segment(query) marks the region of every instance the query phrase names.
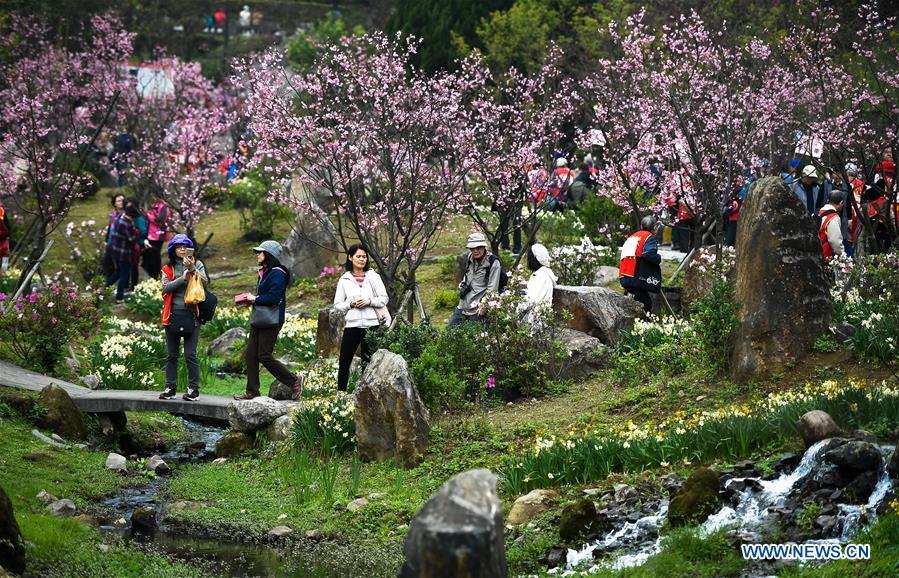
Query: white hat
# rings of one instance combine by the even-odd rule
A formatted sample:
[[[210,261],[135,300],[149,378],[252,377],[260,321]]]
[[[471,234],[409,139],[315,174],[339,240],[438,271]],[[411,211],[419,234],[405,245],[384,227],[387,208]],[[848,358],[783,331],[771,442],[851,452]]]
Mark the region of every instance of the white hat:
[[[467,243],[466,247],[469,249],[481,247],[487,247],[487,243],[484,234],[480,233],[473,233],[468,236]]]
[[[845,169],[846,173],[850,175],[857,176],[858,174],[858,170],[857,166],[853,163],[850,162],[845,165]]]
[[[550,255],[548,249],[543,245],[538,243],[531,246],[531,250],[535,258],[541,266],[550,267],[551,265],[551,260]]]
[[[817,169],[812,165],[806,165],[803,169],[802,173],[802,177],[812,177],[817,178]]]
[[[563,157],[559,157],[556,161],[556,167],[562,167],[567,166],[567,159]]]

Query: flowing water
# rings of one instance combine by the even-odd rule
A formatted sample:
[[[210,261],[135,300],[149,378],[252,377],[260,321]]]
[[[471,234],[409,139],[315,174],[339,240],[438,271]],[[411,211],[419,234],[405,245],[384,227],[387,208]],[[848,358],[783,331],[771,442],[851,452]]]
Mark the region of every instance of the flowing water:
[[[737,492],[736,506],[726,506],[708,518],[697,530],[702,537],[723,529],[733,529],[752,536],[766,523],[771,509],[784,506],[791,493],[821,463],[829,441],[825,440],[810,447],[795,470],[771,480],[756,478],[734,478],[726,481],[725,488],[739,481],[746,482],[744,490]],[[667,500],[661,502],[657,513],[625,525],[579,550],[568,550],[565,568],[554,569],[549,572],[565,576],[575,574],[575,568],[587,573],[603,568],[621,568],[638,566],[660,551],[661,541],[659,530],[665,521],[669,504]],[[865,506],[839,504],[836,516],[842,529],[838,538],[808,541],[823,543],[847,543],[863,529],[859,523],[863,518],[869,524],[876,520],[876,511],[893,485],[886,469],[894,450],[894,446],[879,446],[883,459],[879,479]],[[596,551],[615,551],[619,555],[609,560],[593,564],[594,553]]]

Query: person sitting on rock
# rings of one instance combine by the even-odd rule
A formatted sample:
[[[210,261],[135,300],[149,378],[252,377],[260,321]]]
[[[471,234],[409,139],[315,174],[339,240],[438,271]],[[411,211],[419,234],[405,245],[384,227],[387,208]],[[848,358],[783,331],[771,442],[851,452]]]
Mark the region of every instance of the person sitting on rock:
[[[658,252],[658,243],[653,233],[657,225],[657,220],[652,215],[642,218],[640,231],[634,233],[626,241],[621,249],[619,273],[619,280],[626,293],[633,295],[643,306],[647,316],[652,310],[652,301],[650,292],[661,292],[661,257]]]
[[[526,289],[527,305],[528,310],[532,312],[534,308],[545,304],[552,305],[554,289],[558,279],[551,269],[551,260],[549,252],[545,246],[539,243],[531,246],[527,252],[527,266],[533,272],[527,283]],[[528,317],[532,318],[533,314],[529,312]]]
[[[460,299],[449,320],[447,327],[451,328],[468,321],[482,321],[485,313],[480,304],[488,291],[499,292],[501,282],[502,268],[499,258],[489,253],[485,236],[481,233],[473,233],[468,236],[466,245],[470,252],[467,261],[466,270],[462,281],[459,286],[459,295]]]

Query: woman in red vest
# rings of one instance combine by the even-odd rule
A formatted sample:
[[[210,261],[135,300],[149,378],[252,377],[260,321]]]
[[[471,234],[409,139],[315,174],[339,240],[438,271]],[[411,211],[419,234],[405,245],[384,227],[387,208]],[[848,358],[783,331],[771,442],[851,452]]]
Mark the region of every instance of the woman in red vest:
[[[622,246],[619,273],[619,280],[626,293],[633,295],[643,306],[647,315],[651,313],[652,305],[651,292],[661,292],[661,270],[660,266],[661,258],[658,252],[658,243],[654,235],[657,223],[655,217],[647,216],[641,220],[641,230],[631,235]]]

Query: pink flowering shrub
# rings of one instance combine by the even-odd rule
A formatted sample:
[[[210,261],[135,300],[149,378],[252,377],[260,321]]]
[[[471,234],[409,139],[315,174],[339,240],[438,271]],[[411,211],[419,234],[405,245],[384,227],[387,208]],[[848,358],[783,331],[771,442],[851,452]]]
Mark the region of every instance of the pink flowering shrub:
[[[65,354],[67,345],[81,338],[88,339],[93,332],[98,332],[101,318],[99,303],[103,295],[102,291],[92,292],[88,287],[86,293],[80,294],[76,286],[68,286],[55,282],[41,292],[35,292],[22,296],[11,302],[11,297],[0,293],[0,339],[23,365],[37,371],[52,375]]]
[[[327,304],[333,301],[338,281],[344,272],[338,267],[329,267],[327,266],[322,269],[316,282],[321,297]]]

